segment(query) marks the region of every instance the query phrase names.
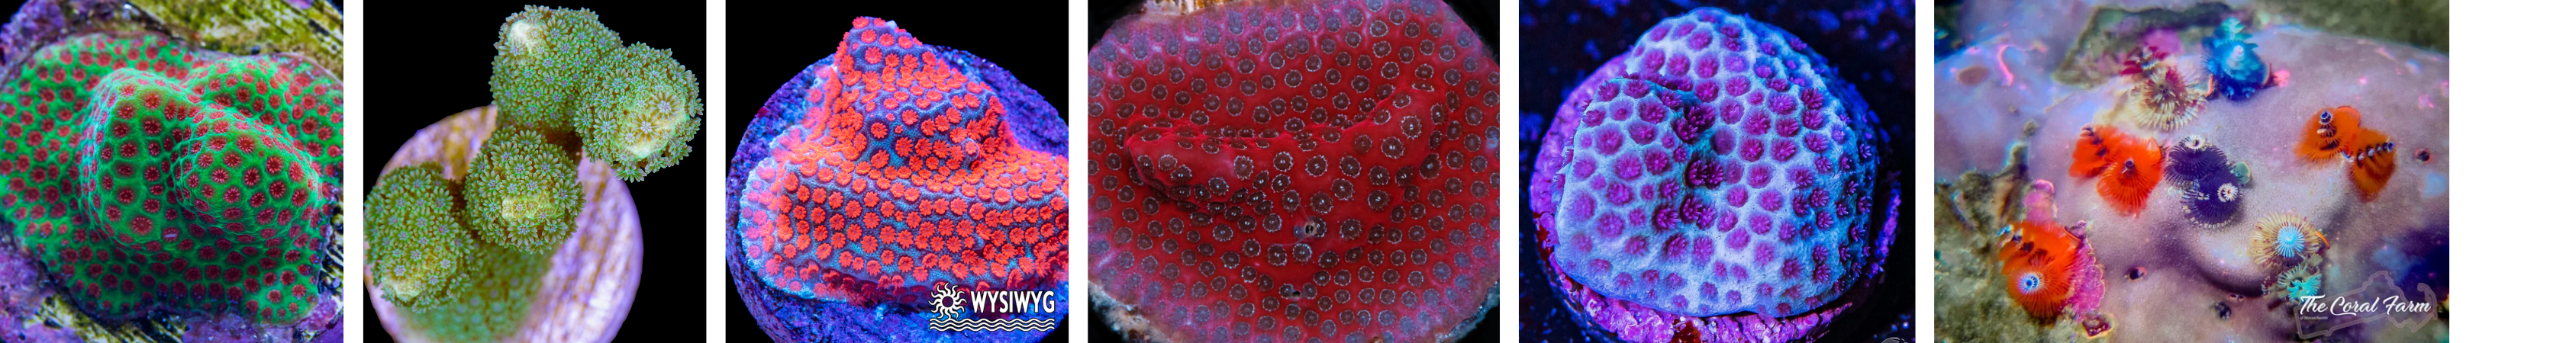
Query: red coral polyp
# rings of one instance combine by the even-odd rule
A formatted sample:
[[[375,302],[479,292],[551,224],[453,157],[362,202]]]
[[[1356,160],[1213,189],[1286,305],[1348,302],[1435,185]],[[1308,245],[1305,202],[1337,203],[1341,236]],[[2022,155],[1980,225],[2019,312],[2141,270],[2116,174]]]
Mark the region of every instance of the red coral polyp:
[[[1089,54],[1092,210],[1091,261],[1096,303],[1122,328],[1173,341],[1252,341],[1258,339],[1413,342],[1455,340],[1496,303],[1497,188],[1499,184],[1498,69],[1480,39],[1446,7],[1433,2],[1245,1],[1214,4],[1192,12],[1141,14],[1114,25]]]

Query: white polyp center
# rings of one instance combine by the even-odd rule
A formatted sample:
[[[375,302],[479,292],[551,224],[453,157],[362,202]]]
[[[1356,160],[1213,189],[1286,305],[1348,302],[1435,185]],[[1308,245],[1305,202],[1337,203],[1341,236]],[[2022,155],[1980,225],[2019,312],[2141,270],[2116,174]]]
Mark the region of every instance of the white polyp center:
[[[509,28],[511,41],[510,46],[519,48],[518,53],[532,54],[543,49],[544,41],[539,37],[540,25],[532,20],[521,20],[512,22]]]
[[[501,216],[513,220],[528,220],[536,218],[542,214],[548,206],[545,201],[532,194],[514,194],[501,199]]]
[[[629,111],[637,111],[642,113],[630,112],[626,117],[634,122],[620,123],[611,123],[612,127],[623,128],[618,130],[625,139],[624,149],[632,156],[640,158],[650,156],[658,152],[665,144],[664,140],[673,139],[687,119],[685,115],[678,112],[680,107],[672,89],[669,85],[655,85],[639,91],[643,96],[638,106],[629,107]]]

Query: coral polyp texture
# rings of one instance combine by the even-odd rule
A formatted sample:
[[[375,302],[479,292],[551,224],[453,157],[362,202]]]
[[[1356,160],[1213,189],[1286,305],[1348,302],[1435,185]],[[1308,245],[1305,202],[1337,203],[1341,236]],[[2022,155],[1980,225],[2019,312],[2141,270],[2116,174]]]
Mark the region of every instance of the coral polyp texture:
[[[0,125],[11,139],[0,145],[0,178],[6,178],[6,195],[0,197],[11,231],[80,309],[102,319],[130,319],[166,310],[184,314],[230,313],[265,324],[301,320],[335,291],[323,252],[337,232],[339,85],[330,73],[304,59],[263,56],[236,56],[192,50],[164,36],[145,33],[106,33],[72,36],[36,51],[6,74]]]
[[[567,127],[597,69],[593,62],[605,56],[613,56],[621,46],[621,37],[600,23],[596,14],[586,9],[563,9],[539,6],[526,6],[524,10],[505,19],[493,47],[500,52],[491,60],[495,70],[490,79],[491,89],[503,120],[546,129],[561,129]]]
[[[612,164],[624,180],[639,181],[649,172],[674,165],[694,149],[688,144],[700,127],[696,115],[703,112],[696,77],[670,58],[670,50],[659,50],[639,43],[615,51],[599,63],[599,72],[586,88],[590,90],[574,117],[576,131],[585,138],[582,150],[593,157]]]
[[[573,218],[582,202],[573,180],[573,158],[565,152],[563,147],[546,142],[544,137],[533,131],[503,129],[483,144],[483,156],[471,163],[464,181],[462,194],[466,207],[464,215],[476,236],[497,245],[528,253],[544,253],[550,251],[573,231]]]
[[[1536,217],[1546,277],[1590,323],[1630,342],[1694,337],[1719,341],[1810,339],[1877,282],[1894,235],[1894,199],[1877,180],[1886,137],[1857,93],[1797,37],[1770,25],[1715,8],[1704,8],[1664,20],[1649,30],[1626,52],[1603,65],[1568,96],[1538,148],[1528,200]]]
[[[506,19],[499,32],[490,84],[502,121],[544,132],[568,131],[579,136],[584,157],[604,161],[617,170],[621,179],[641,182],[647,174],[674,165],[693,150],[687,145],[697,133],[703,108],[696,76],[671,58],[669,50],[653,49],[641,42],[625,46],[618,34],[600,23],[595,12],[528,5],[525,10]]]
[[[378,205],[368,217],[368,243],[372,251],[371,258],[382,270],[369,274],[373,283],[380,285],[388,299],[407,305],[439,303],[448,293],[434,287],[456,286],[452,279],[459,276],[471,250],[463,244],[474,242],[454,204],[457,198],[451,191],[456,188],[439,176],[436,169],[426,166],[414,166],[394,169],[382,178],[380,187],[369,195],[367,202]]]
[[[1498,303],[1497,269],[1499,157],[1498,66],[1478,35],[1448,5],[1427,1],[1239,1],[1153,9],[1118,20],[1089,53],[1091,193],[1090,256],[1093,308],[1128,338],[1164,341],[1455,341],[1480,324]]]
[[[768,335],[781,341],[1033,341],[1048,334],[1048,330],[933,331],[930,293],[943,284],[973,291],[1049,291],[1058,311],[1067,297],[1067,208],[1063,121],[1044,98],[1002,68],[967,52],[929,44],[890,21],[862,16],[854,20],[833,54],[808,66],[767,100],[751,121],[729,165],[727,203],[727,258],[734,286]],[[1061,325],[1066,312],[1033,312],[976,314],[974,318],[1032,320]]]
[[[640,241],[633,206],[620,180],[636,182],[689,156],[703,110],[697,76],[671,57],[673,52],[623,40],[588,10],[528,6],[504,20],[495,43],[489,83],[495,105],[462,113],[418,133],[396,154],[368,199],[379,231],[370,235],[369,279],[380,318],[397,338],[443,341],[586,341],[614,336],[633,300]]]

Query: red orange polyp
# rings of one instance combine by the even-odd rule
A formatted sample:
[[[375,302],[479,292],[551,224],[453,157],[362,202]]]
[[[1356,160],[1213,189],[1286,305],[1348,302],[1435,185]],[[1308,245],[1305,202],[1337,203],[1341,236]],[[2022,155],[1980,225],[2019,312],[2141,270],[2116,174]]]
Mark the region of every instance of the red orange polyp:
[[[2078,282],[2089,280],[2077,280],[2078,268],[2089,267],[2082,255],[2089,252],[2079,251],[2081,240],[2066,229],[2054,223],[2025,221],[2016,225],[2020,230],[2015,240],[2004,242],[2001,247],[2002,275],[2010,297],[2032,317],[2045,320],[2055,318],[2064,312]]]
[[[2349,176],[2364,201],[2374,199],[2393,175],[2395,150],[2389,137],[2381,132],[2360,126],[2361,114],[2350,105],[2320,111],[2309,119],[2296,151],[2301,157],[2312,162],[2339,161],[2349,165]]]
[[[2074,144],[2071,154],[2073,162],[2069,167],[2069,175],[2080,178],[2101,177],[2096,186],[2096,192],[2114,209],[2124,215],[2138,215],[2144,208],[2147,200],[2162,177],[2163,150],[2153,139],[2128,135],[2109,125],[2094,125],[2085,127]]]

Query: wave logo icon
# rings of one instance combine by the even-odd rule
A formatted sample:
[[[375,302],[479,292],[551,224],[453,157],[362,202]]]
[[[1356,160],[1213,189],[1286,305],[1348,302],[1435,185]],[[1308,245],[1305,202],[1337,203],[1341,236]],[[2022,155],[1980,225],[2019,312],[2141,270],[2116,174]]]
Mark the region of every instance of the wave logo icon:
[[[977,291],[942,282],[935,286],[929,305],[933,308],[934,315],[929,321],[929,328],[934,331],[1051,331],[1057,327],[1057,318],[976,318],[976,313],[993,314],[1051,314],[1062,311],[1060,299],[1055,291]]]

